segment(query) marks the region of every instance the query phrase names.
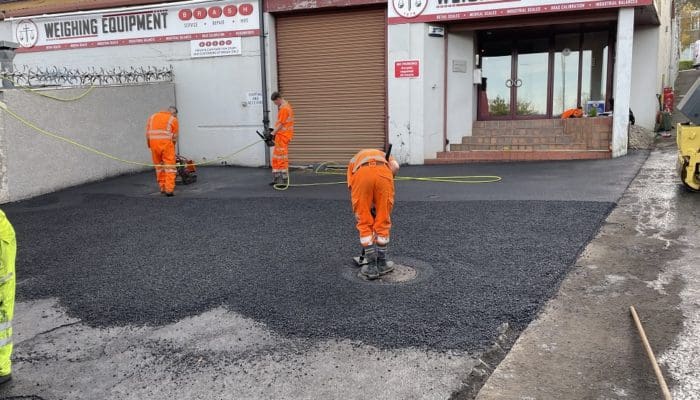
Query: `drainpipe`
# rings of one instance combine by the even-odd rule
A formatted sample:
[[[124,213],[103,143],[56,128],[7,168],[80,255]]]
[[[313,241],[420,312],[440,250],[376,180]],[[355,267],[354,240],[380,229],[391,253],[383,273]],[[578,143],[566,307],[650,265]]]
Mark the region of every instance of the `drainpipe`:
[[[260,43],[260,55],[261,73],[262,89],[263,125],[264,133],[269,129],[270,122],[269,117],[269,109],[267,89],[266,53],[266,47],[265,42],[266,36],[265,31],[264,4],[264,0],[259,0],[259,7]],[[267,146],[265,146],[265,166],[270,167],[270,153]]]

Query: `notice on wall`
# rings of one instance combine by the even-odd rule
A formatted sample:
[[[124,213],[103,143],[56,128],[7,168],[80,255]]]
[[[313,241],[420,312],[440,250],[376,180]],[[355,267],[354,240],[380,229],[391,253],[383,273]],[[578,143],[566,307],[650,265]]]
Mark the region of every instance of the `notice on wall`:
[[[207,39],[203,39],[191,41],[191,57],[194,58],[217,57],[237,55],[242,55],[241,46],[242,39],[239,37],[227,37],[229,38]]]
[[[416,78],[420,76],[419,67],[419,60],[404,60],[400,61],[395,61],[395,78]]]
[[[242,1],[214,1],[176,6],[146,6],[127,8],[121,8],[117,11],[106,11],[99,13],[78,13],[53,17],[49,16],[13,21],[12,26],[14,40],[21,45],[17,52],[33,52],[101,47],[188,41],[223,39],[227,41],[233,37],[255,36],[259,34],[259,4],[256,0]]]
[[[261,105],[263,104],[263,100],[262,93],[258,91],[251,91],[247,92],[247,103],[249,106],[252,105]]]
[[[467,62],[468,61],[464,60],[454,59],[452,65],[452,72],[466,73],[467,71]]]

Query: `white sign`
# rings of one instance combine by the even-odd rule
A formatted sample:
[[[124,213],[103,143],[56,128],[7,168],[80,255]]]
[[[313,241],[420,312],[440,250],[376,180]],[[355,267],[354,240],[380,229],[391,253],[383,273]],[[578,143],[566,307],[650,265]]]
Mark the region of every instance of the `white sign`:
[[[20,45],[16,52],[30,52],[156,43],[221,39],[228,40],[233,37],[254,36],[259,34],[259,5],[257,0],[247,1],[214,1],[187,5],[152,8],[135,8],[114,12],[92,13],[82,13],[58,17],[42,17],[12,22],[14,38]]]
[[[420,23],[429,22],[500,17],[504,16],[560,12],[565,11],[577,11],[589,9],[631,7],[651,5],[653,0],[600,0],[596,1],[586,0],[388,0],[388,24]]]
[[[242,39],[239,37],[227,37],[229,38],[206,39],[191,41],[191,58],[216,57],[236,55],[241,55],[241,45]]]
[[[247,104],[250,105],[261,105],[263,104],[263,100],[262,93],[258,91],[250,91],[248,92],[247,93]]]

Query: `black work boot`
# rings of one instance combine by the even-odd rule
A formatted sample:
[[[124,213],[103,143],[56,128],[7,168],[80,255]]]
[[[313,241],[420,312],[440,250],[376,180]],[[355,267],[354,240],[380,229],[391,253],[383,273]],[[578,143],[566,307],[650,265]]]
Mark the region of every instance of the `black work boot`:
[[[365,252],[364,257],[367,263],[361,267],[360,273],[369,280],[373,280],[379,278],[380,274],[377,268],[377,263],[376,254],[373,248],[365,248]]]
[[[377,245],[377,268],[380,275],[384,275],[394,270],[393,265],[388,265],[386,258],[387,249],[387,245]]]
[[[273,173],[273,181],[269,184],[272,186],[276,185],[281,183],[281,174],[277,173]]]
[[[11,381],[12,377],[11,374],[6,375],[0,376],[0,385],[2,385],[10,381]]]

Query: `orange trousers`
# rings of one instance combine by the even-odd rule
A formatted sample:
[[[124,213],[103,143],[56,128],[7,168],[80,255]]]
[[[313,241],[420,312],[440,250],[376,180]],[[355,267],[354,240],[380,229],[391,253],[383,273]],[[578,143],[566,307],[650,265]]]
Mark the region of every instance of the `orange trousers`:
[[[351,187],[351,194],[352,206],[357,222],[356,226],[358,230],[362,246],[366,247],[376,243],[380,245],[385,245],[390,241],[391,219],[391,214],[394,202],[394,181],[392,172],[387,165],[380,163],[361,166],[352,176]],[[372,216],[371,209],[374,204],[376,216]]]
[[[158,165],[155,167],[157,180],[161,191],[172,193],[175,189],[175,182],[177,170],[175,166],[169,167],[165,167],[161,165],[176,165],[176,158],[175,145],[172,140],[166,139],[163,140],[159,139],[157,140],[150,140],[149,145],[152,155],[153,164]]]
[[[285,135],[280,134],[276,134],[274,140],[275,145],[273,151],[271,160],[272,172],[275,173],[280,173],[284,172],[286,173],[289,167],[288,152],[288,146],[291,138]]]

